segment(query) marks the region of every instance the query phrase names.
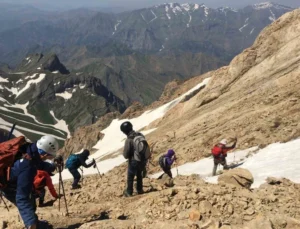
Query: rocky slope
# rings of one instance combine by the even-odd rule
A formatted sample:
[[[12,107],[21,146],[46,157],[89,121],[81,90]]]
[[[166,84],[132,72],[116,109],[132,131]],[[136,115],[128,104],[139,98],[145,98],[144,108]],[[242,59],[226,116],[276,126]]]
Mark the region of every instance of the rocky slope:
[[[57,209],[59,203],[55,202],[53,207],[39,208],[38,213],[41,218],[46,219],[56,228],[113,228],[117,229],[142,228],[163,228],[167,226],[176,229],[192,228],[211,229],[236,229],[240,228],[245,229],[267,228],[278,229],[293,229],[300,228],[300,221],[296,219],[300,217],[299,200],[299,184],[295,184],[288,180],[271,178],[260,189],[250,190],[243,186],[247,183],[240,182],[243,178],[251,179],[251,173],[241,169],[232,170],[220,176],[219,180],[226,181],[217,185],[207,183],[196,176],[185,177],[181,176],[177,177],[172,181],[165,177],[161,180],[145,179],[144,181],[146,194],[127,198],[122,197],[125,181],[125,167],[121,166],[101,177],[97,176],[85,177],[82,190],[73,191],[69,189],[70,182],[65,183],[70,216],[66,218],[63,201],[61,207],[61,213]],[[4,221],[8,228],[23,228],[17,218],[15,208],[10,205],[11,213],[3,212],[0,217]],[[229,184],[227,181],[234,176],[242,178],[239,182]],[[11,217],[7,218],[8,213]]]

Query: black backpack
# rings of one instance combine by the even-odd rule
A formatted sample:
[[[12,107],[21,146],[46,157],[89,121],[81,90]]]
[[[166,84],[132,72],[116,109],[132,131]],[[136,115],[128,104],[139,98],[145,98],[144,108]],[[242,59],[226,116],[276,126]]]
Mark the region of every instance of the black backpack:
[[[164,170],[167,169],[168,165],[167,167],[166,159],[165,155],[162,155],[159,159],[159,163],[160,167]]]

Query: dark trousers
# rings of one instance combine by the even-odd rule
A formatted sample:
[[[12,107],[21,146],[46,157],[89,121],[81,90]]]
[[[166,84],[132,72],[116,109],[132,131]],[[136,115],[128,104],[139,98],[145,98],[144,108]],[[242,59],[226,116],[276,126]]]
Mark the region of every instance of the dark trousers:
[[[127,183],[127,193],[131,195],[132,195],[133,191],[133,186],[135,175],[137,178],[137,183],[136,187],[138,192],[142,192],[143,190],[143,178],[142,173],[144,169],[145,165],[144,163],[133,160],[131,160],[128,162],[128,166]]]
[[[166,173],[170,178],[174,178],[172,176],[171,168],[167,169],[163,169],[164,173]]]
[[[16,203],[16,190],[14,189],[7,189],[9,188],[5,189],[1,192],[2,196],[6,197],[5,198],[16,206],[17,206]],[[35,198],[33,192],[30,196],[30,200],[34,209],[34,211],[36,211],[36,207],[37,209]],[[36,220],[38,220],[38,217],[35,213]]]
[[[225,157],[221,157],[219,158],[214,158],[214,165],[213,169],[212,176],[215,176],[216,174],[217,168],[220,163],[222,165],[224,170],[228,170],[227,162]]]
[[[38,192],[37,196],[35,197],[39,198],[39,203],[40,205],[44,203],[45,196],[46,192],[45,188],[41,188],[37,190]]]
[[[69,169],[69,171],[72,175],[74,179],[72,186],[72,187],[76,187],[78,184],[81,178],[81,177],[80,173],[79,173],[77,168],[73,168],[75,169]]]

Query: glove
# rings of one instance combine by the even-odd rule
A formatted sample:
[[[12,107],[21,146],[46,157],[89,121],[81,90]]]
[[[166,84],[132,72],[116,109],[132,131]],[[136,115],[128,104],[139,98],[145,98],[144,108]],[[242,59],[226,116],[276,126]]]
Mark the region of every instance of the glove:
[[[63,161],[63,157],[60,155],[59,155],[54,158],[54,162],[58,163],[56,164],[61,164]]]

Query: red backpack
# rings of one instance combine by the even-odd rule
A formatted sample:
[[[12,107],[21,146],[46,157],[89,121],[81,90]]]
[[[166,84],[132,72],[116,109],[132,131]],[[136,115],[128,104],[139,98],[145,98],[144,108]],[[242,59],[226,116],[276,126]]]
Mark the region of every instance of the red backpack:
[[[222,154],[223,150],[221,146],[220,148],[220,145],[218,144],[216,145],[212,148],[211,152],[214,157],[218,157]]]
[[[20,147],[26,143],[25,137],[23,136],[19,136],[21,137],[14,138],[10,140],[0,143],[0,188],[4,188],[5,187],[8,180],[9,173],[8,170],[13,164],[15,162],[16,156],[20,151]]]

